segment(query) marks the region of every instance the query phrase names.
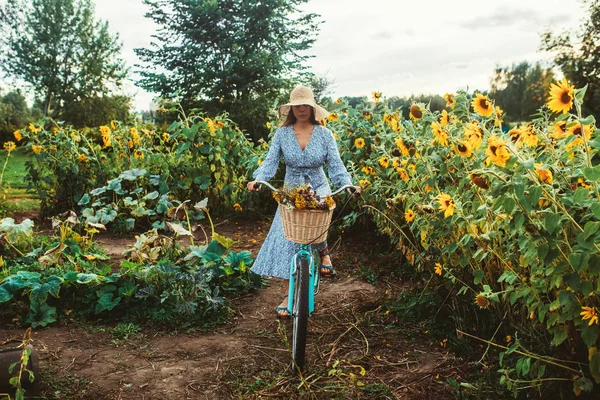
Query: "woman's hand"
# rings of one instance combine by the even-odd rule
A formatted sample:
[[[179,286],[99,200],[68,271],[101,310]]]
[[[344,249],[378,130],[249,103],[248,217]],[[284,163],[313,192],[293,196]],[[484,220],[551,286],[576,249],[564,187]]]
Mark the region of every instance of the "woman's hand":
[[[250,181],[252,182],[248,182],[247,186],[248,190],[253,191],[259,191],[261,186],[260,184],[257,185],[256,181]]]
[[[354,197],[360,197],[362,192],[362,187],[360,186],[354,186],[354,191],[353,191],[349,188],[347,189],[348,193],[349,193]]]

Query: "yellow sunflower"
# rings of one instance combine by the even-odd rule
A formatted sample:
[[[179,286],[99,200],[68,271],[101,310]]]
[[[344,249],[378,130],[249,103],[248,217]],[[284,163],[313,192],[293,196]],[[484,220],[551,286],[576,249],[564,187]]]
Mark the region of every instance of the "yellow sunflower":
[[[371,118],[371,114],[368,112],[363,112],[363,115],[366,120],[370,120]]]
[[[447,102],[446,107],[451,107],[449,108],[454,109],[455,105],[456,105],[453,94],[452,94],[447,93],[443,96],[446,101]]]
[[[454,149],[460,156],[468,158],[472,156],[471,144],[467,141],[462,141],[461,139],[458,144],[454,146]]]
[[[78,157],[78,161],[83,162],[89,162],[89,160],[87,156],[85,154],[81,153]]]
[[[441,145],[442,146],[447,146],[448,144],[448,135],[447,131],[443,129],[442,125],[436,122],[432,122],[431,126],[432,132],[435,138],[435,141]]]
[[[370,181],[365,179],[366,180],[359,180],[359,182],[361,186],[361,187],[365,187],[370,184]]]
[[[377,103],[380,101],[382,95],[381,92],[373,91],[372,93],[372,97],[376,104]]]
[[[139,159],[143,159],[144,157],[144,153],[140,150],[136,150],[134,153],[134,158]]]
[[[521,128],[522,135],[521,139],[524,144],[529,147],[535,147],[537,146],[539,142],[539,138],[533,129],[532,125],[527,125]]]
[[[409,178],[409,176],[407,170],[404,168],[400,167],[395,170],[399,173],[401,179],[405,182],[408,182]]]
[[[508,133],[513,143],[517,143],[518,146],[522,145],[521,144],[520,140],[523,135],[523,131],[520,129],[518,128],[514,128],[510,130],[509,131]]]
[[[476,121],[465,124],[464,131],[464,137],[465,141],[469,142],[473,149],[478,149],[481,145],[483,138],[483,133],[481,128]]]
[[[379,163],[383,168],[388,168],[389,166],[389,158],[386,156],[384,156],[378,159]]]
[[[410,154],[410,152],[406,145],[405,146],[404,142],[401,137],[397,137],[396,139],[395,137],[395,142],[398,148],[400,149],[403,156],[409,156]]]
[[[34,145],[32,145],[32,152],[33,150],[34,154],[38,154],[42,152],[44,152],[44,150],[42,146]]]
[[[496,110],[495,119],[495,123],[494,121],[495,126],[499,127],[503,120],[503,115],[504,111],[498,106],[495,106],[495,112]]]
[[[441,125],[446,126],[456,121],[456,116],[452,114],[448,114],[448,112],[444,109],[442,111],[438,120],[439,121]]]
[[[442,193],[437,197],[436,201],[439,203],[439,211],[444,211],[444,217],[446,218],[452,216],[454,213],[455,208],[455,204],[453,200],[448,194]]]
[[[20,131],[21,130],[15,130],[13,134],[15,138],[18,141],[16,142],[20,142],[22,139],[22,135]]]
[[[587,141],[589,141],[593,132],[593,126],[591,125],[584,125],[582,130],[582,125],[578,123],[574,125],[568,130],[569,134],[577,136],[582,139],[584,134]]]
[[[109,127],[107,126],[100,126],[99,130],[101,134],[104,146],[107,147],[111,146],[112,142],[111,137],[111,131]]]
[[[442,275],[443,269],[442,265],[440,263],[436,263],[435,266],[435,273],[440,276]]]
[[[14,142],[10,141],[6,142],[5,142],[3,146],[6,151],[10,152],[16,149],[16,144]]]
[[[560,139],[565,138],[568,134],[567,126],[567,122],[565,121],[559,121],[552,125],[552,131],[549,136],[554,139]]]
[[[550,95],[547,104],[551,111],[558,113],[562,112],[563,114],[568,112],[573,106],[574,96],[574,86],[569,84],[566,78],[563,78],[562,81],[557,82],[550,85]]]
[[[490,117],[494,111],[494,107],[492,103],[487,96],[480,93],[477,93],[471,104],[472,107],[476,113],[484,117]]]
[[[354,146],[358,149],[362,149],[365,145],[365,143],[364,139],[360,138],[356,138],[354,142]]]
[[[409,209],[404,214],[406,222],[408,223],[412,222],[415,218],[415,214],[413,210]]]
[[[333,121],[338,121],[339,119],[338,115],[336,113],[332,113],[326,118],[330,121],[335,122]]]
[[[579,314],[582,316],[582,320],[590,320],[588,324],[588,326],[599,323],[599,319],[598,314],[595,308],[593,307],[589,307],[583,306],[582,308],[582,312]]]
[[[488,139],[488,145],[484,153],[488,155],[485,161],[486,165],[490,165],[491,162],[498,166],[503,167],[510,158],[510,154],[506,146],[506,142],[502,139],[498,138],[495,134]]]
[[[341,99],[338,98],[335,102],[337,104],[341,104]]]
[[[233,206],[233,208],[236,212],[240,212],[242,211],[242,207],[239,203],[235,203]]]
[[[375,171],[373,167],[371,166],[366,166],[362,168],[362,172],[363,172],[368,175],[375,175]]]
[[[214,123],[211,118],[207,117],[203,119],[206,123],[207,128],[211,136],[214,136],[216,132],[215,126]]]
[[[417,105],[412,105],[410,108],[409,114],[410,118],[414,121],[416,121],[420,120],[423,116],[423,108],[422,108]]]
[[[535,163],[534,165],[536,169],[536,173],[542,181],[543,182],[548,184],[552,184],[553,182],[553,175],[551,171],[547,169],[541,169],[541,168],[543,164],[539,163]]]

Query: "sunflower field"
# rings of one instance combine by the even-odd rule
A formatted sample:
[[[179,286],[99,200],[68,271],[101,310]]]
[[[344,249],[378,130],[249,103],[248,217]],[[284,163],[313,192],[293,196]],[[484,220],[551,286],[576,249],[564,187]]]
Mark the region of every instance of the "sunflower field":
[[[503,125],[502,110],[483,94],[446,94],[447,108],[440,113],[431,113],[425,104],[412,104],[409,120],[403,120],[399,111],[388,108],[380,93],[374,93],[375,108],[353,109],[338,100],[326,124],[337,136],[343,159],[365,189],[366,208],[378,227],[417,269],[431,276],[426,284],[441,287],[448,283],[459,301],[493,315],[508,335],[482,339],[489,344],[501,349],[500,362],[501,382],[513,390],[538,386],[548,380],[573,380],[575,393],[591,389],[593,380],[600,384],[600,355],[597,350],[600,329],[598,317],[600,286],[600,155],[600,136],[593,117],[583,117],[579,111],[586,88],[576,90],[564,80],[552,86],[549,103],[530,122],[508,129]],[[503,361],[510,353],[517,358],[516,362]],[[537,354],[529,349],[529,345],[544,354]],[[457,330],[458,338],[468,333]]]
[[[32,124],[25,130],[14,132],[17,143],[23,141],[34,157],[27,163],[29,188],[40,197],[43,215],[52,215],[67,210],[80,211],[86,207],[92,212],[109,208],[112,215],[110,222],[134,219],[148,226],[162,218],[173,205],[173,201],[208,198],[215,212],[239,211],[246,195],[245,188],[246,172],[250,165],[256,164],[260,147],[256,148],[236,126],[223,115],[213,119],[197,115],[183,116],[163,130],[151,125],[124,126],[115,122],[97,128],[76,130],[53,122],[36,126]]]
[[[576,89],[565,80],[551,86],[548,104],[528,122],[507,128],[501,112],[485,94],[460,92],[446,95],[447,107],[440,112],[431,112],[426,104],[413,104],[406,120],[400,110],[390,108],[381,93],[373,92],[373,100],[353,108],[340,99],[327,105],[332,114],[323,123],[334,132],[344,164],[364,189],[362,212],[353,212],[347,222],[368,217],[424,278],[427,286],[445,290],[457,305],[456,313],[474,311],[497,323],[489,335],[478,338],[468,326],[457,324],[456,341],[471,337],[497,349],[501,383],[514,391],[562,380],[572,382],[575,394],[591,390],[600,380],[600,355],[598,351],[600,292],[600,138],[595,119],[580,114],[586,88]],[[233,122],[221,115],[214,119],[198,116],[183,116],[164,130],[151,125],[127,126],[116,124],[78,131],[51,121],[15,133],[15,140],[3,147],[25,146],[31,153],[28,178],[30,189],[40,196],[44,213],[53,214],[68,209],[78,210],[89,225],[112,223],[128,230],[144,227],[162,228],[166,214],[185,200],[197,201],[207,196],[214,211],[230,212],[253,210],[273,203],[246,192],[245,185],[265,154],[266,143],[252,144]],[[279,122],[274,114],[266,125],[274,131]]]

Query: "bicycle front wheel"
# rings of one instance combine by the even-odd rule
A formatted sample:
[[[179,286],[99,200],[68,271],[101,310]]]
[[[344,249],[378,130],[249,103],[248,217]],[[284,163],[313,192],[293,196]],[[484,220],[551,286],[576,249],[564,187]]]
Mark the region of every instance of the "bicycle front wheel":
[[[294,298],[292,314],[293,319],[292,368],[297,373],[301,372],[305,366],[306,344],[309,310],[308,312],[309,277],[310,259],[304,256],[296,256],[296,273],[294,289]]]

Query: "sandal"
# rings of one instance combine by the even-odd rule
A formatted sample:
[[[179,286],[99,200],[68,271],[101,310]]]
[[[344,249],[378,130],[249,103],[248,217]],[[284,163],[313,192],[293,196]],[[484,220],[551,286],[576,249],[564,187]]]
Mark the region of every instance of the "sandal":
[[[276,309],[276,314],[277,318],[282,319],[286,319],[290,318],[290,314],[287,308],[287,306],[283,307],[279,306]],[[283,297],[284,299],[288,298],[288,296],[287,294]],[[285,311],[285,314],[280,313],[281,311]]]
[[[319,271],[321,277],[330,277],[334,278],[336,275],[336,271],[334,270],[332,265],[327,265],[321,264]],[[319,252],[319,255],[321,258],[329,255],[333,253],[329,252],[328,248],[326,248]]]
[[[336,272],[333,268],[333,266],[321,265],[320,268],[320,275],[323,277],[332,277],[332,278],[336,277]],[[326,272],[324,271],[325,269],[326,271]]]

